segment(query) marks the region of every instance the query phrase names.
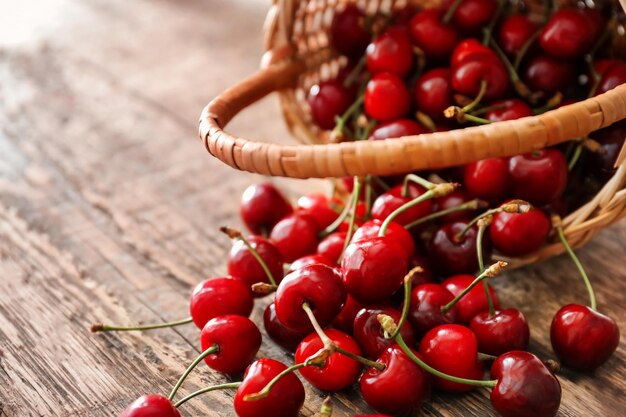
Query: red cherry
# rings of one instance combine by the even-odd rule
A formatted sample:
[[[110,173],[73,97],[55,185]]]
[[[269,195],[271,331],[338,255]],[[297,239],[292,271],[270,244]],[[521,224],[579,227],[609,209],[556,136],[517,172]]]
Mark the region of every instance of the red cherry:
[[[483,28],[488,25],[498,6],[496,0],[463,0],[458,6],[453,15],[452,20],[455,26],[459,28],[462,31],[468,33],[474,33],[478,32]],[[450,7],[454,0],[444,1],[444,6]]]
[[[356,5],[348,4],[343,10],[335,14],[332,21],[329,32],[329,44],[342,54],[351,57],[361,57],[370,41],[371,36],[366,29],[365,24],[366,16]]]
[[[338,260],[342,253],[345,242],[347,236],[347,232],[335,232],[325,237],[318,245],[317,250],[317,254],[322,256],[326,258],[333,263],[337,263]]]
[[[395,222],[390,222],[385,235],[393,239],[403,247],[408,256],[412,256],[415,249],[415,243],[410,233],[401,225]],[[355,243],[367,240],[378,236],[382,222],[381,220],[370,220],[358,228],[354,234],[351,243]]]
[[[225,315],[210,320],[203,328],[200,336],[202,351],[208,350],[211,346],[218,345],[218,351],[205,357],[206,364],[212,369],[229,374],[241,373],[253,360],[261,345],[261,333],[255,324],[249,318],[236,315]]]
[[[357,314],[364,306],[364,305],[358,302],[348,295],[344,306],[339,314],[335,318],[332,323],[333,327],[338,329],[345,333],[353,334],[354,326],[354,321]]]
[[[315,252],[318,242],[319,226],[313,218],[305,214],[299,213],[295,213],[284,218],[275,225],[270,234],[270,239],[281,253],[285,262],[292,262],[301,257]]]
[[[163,396],[154,394],[144,395],[140,397],[128,406],[119,417],[181,417],[181,414],[167,398]]]
[[[411,21],[410,26],[411,35],[416,46],[420,48],[425,54],[428,59],[439,61],[443,60],[449,56],[454,48],[458,40],[458,33],[454,26],[444,23],[442,19],[446,11],[438,8],[436,9],[426,9],[416,14]]]
[[[289,274],[306,266],[318,264],[325,265],[329,267],[335,267],[336,265],[329,259],[325,256],[320,254],[314,254],[310,255],[307,255],[297,259],[291,264],[289,269],[287,273]]]
[[[459,240],[456,236],[463,231],[467,225],[467,222],[461,221],[451,223],[445,224],[436,229],[431,237],[427,247],[430,261],[433,269],[441,275],[448,275],[462,273],[472,273],[478,269],[476,241],[477,231],[475,227],[470,228]],[[483,242],[484,259],[488,258],[487,247],[486,242]]]
[[[376,75],[367,83],[364,99],[364,108],[367,115],[379,121],[383,122],[403,117],[410,111],[410,95],[402,79],[394,73],[384,72]]]
[[[324,327],[329,324],[341,310],[345,302],[347,294],[339,274],[332,268],[325,265],[316,264],[306,266],[287,275],[278,286],[275,297],[275,305],[277,317],[286,327],[299,332],[312,331],[313,327],[302,307],[304,303],[308,304],[320,325]]]
[[[475,38],[467,38],[457,44],[452,53],[450,65],[454,67],[459,65],[466,60],[471,58],[487,56],[492,57],[497,57],[496,53],[491,49],[485,46]]]
[[[393,345],[385,350],[376,361],[385,364],[385,369],[381,371],[370,367],[362,376],[360,380],[360,388],[363,398],[370,406],[378,411],[395,415],[413,415],[430,396],[431,380],[430,375],[425,372],[406,355],[398,345]]]
[[[538,25],[534,22],[526,15],[521,15],[517,14],[506,17],[502,20],[498,34],[498,43],[504,52],[511,58],[515,58],[520,51],[534,35],[538,29]]]
[[[626,135],[626,122],[620,122],[594,132],[589,136],[601,144],[601,148],[598,152],[594,152],[589,155],[589,166],[591,173],[601,180],[606,181],[611,178],[616,171],[615,165],[618,156],[623,146]]]
[[[600,82],[596,89],[594,95],[598,95],[610,90],[622,84],[626,83],[626,62],[619,60],[602,60],[605,61],[610,61],[610,65],[607,65],[605,70],[602,71],[598,70],[601,76]],[[600,62],[595,64],[597,68],[603,64]]]
[[[494,100],[503,97],[507,92],[509,88],[509,74],[503,63],[496,57],[489,55],[476,55],[468,58],[452,68],[451,83],[453,90],[458,93],[472,98],[478,95],[483,81],[487,84],[484,96],[484,100]]]
[[[491,158],[470,163],[464,167],[464,184],[469,194],[478,198],[493,202],[500,201],[506,197],[510,186],[509,165],[508,158]]]
[[[303,367],[299,371],[303,378],[315,387],[323,391],[330,392],[335,392],[347,388],[356,382],[361,372],[362,365],[358,362],[341,353],[335,352],[327,358],[323,367],[309,366]],[[324,344],[316,333],[312,333],[303,340],[298,347],[295,353],[295,364],[303,363],[310,357],[314,355],[324,348]],[[328,329],[324,332],[333,342],[337,347],[356,355],[361,355],[361,351],[359,347],[352,337],[337,330],[332,329]]]
[[[360,310],[356,316],[354,322],[354,336],[366,357],[373,359],[377,358],[389,347],[395,344],[394,340],[385,338],[384,332],[377,318],[378,314],[384,314],[393,318],[397,324],[401,317],[401,312],[392,307],[384,306],[369,306]],[[405,322],[401,329],[401,333],[402,337],[409,346],[414,346],[416,342],[415,334],[409,323]]]
[[[342,115],[351,105],[354,100],[348,89],[344,88],[341,81],[337,80],[327,80],[314,85],[311,87],[308,98],[308,103],[311,110],[311,115],[314,123],[320,128],[329,130],[334,128],[336,124],[335,118]]]
[[[300,197],[297,202],[297,210],[302,213],[305,213],[314,219],[318,225],[320,229],[324,229],[336,220],[343,207],[343,203],[337,198],[329,199],[326,195],[319,193],[314,193]]]
[[[405,136],[410,136],[428,133],[427,129],[417,122],[409,119],[398,119],[400,120],[395,120],[378,125],[375,129],[373,129],[369,137],[370,140],[382,140],[390,138],[399,138]]]
[[[455,304],[458,314],[458,323],[466,325],[469,324],[473,317],[479,313],[488,310],[488,302],[482,285],[478,285],[473,288]],[[456,297],[458,295],[474,281],[475,277],[471,275],[457,275],[448,278],[442,282],[443,286]],[[499,300],[495,291],[489,284],[488,287],[495,310],[499,308]]]
[[[604,27],[604,22],[602,18],[596,10],[590,9],[562,8],[552,14],[550,18],[542,30],[539,39],[539,43],[544,51],[554,57],[564,59],[572,59],[579,58],[590,51]]]
[[[261,265],[246,246],[241,240],[237,240],[233,245],[228,256],[227,267],[229,275],[234,276],[243,280],[247,286],[251,286],[256,283],[261,282],[268,283],[269,280]],[[272,274],[273,278],[278,282],[282,279],[283,273],[283,265],[282,256],[277,248],[268,240],[260,236],[254,235],[247,237],[247,240],[263,260]]]
[[[450,80],[451,72],[449,68],[436,68],[427,71],[417,80],[413,92],[413,96],[418,110],[432,118],[440,120],[443,119],[443,114],[444,110],[453,105],[453,93]]]
[[[251,232],[257,234],[261,234],[270,230],[281,219],[292,212],[293,210],[287,199],[270,183],[263,183],[251,185],[247,187],[242,196],[240,211],[241,217],[244,223]]]
[[[241,279],[234,277],[227,276],[207,279],[201,282],[194,288],[190,300],[190,314],[194,322],[199,329],[202,329],[209,320],[216,317],[228,314],[234,314],[248,317],[252,310],[254,303],[252,293],[249,286]]]
[[[508,99],[491,103],[490,106],[498,107],[485,113],[485,118],[491,122],[495,122],[518,119],[524,117],[529,117],[534,115],[532,108],[523,101],[518,99]]]
[[[435,207],[433,211],[437,212],[453,208],[464,204],[470,201],[470,197],[464,192],[458,189],[443,197],[440,197],[434,200]],[[449,222],[465,220],[470,220],[475,214],[475,210],[463,210],[447,214],[439,218],[439,222]]]
[[[409,4],[408,4],[394,10],[392,16],[392,20],[394,24],[408,28],[410,24],[410,22],[413,17],[419,10],[418,6]]]
[[[410,299],[409,320],[413,328],[419,336],[440,325],[454,323],[457,318],[456,305],[446,312],[442,312],[442,307],[449,303],[454,299],[454,295],[441,285],[430,283],[426,283],[413,288]]]
[[[572,63],[558,59],[545,55],[539,55],[532,58],[526,65],[522,75],[525,82],[531,90],[544,93],[550,95],[565,90],[575,83],[576,79],[576,68]]]
[[[274,303],[270,303],[264,310],[263,319],[265,329],[269,337],[276,343],[283,348],[288,351],[294,352],[302,339],[307,336],[308,332],[297,332],[289,329],[280,321],[276,315]]]
[[[441,372],[454,376],[469,379],[482,379],[484,371],[484,366],[477,358],[478,350],[476,337],[468,328],[455,324],[446,324],[434,328],[425,334],[420,344],[419,352],[423,356],[423,360],[430,366]],[[475,387],[469,385],[452,382],[435,376],[433,383],[435,387],[446,391],[457,392],[469,391]]]
[[[513,190],[515,197],[529,202],[535,205],[540,205],[547,204],[555,200],[561,196],[565,190],[568,178],[568,167],[567,162],[561,151],[554,149],[545,149],[526,154],[514,156],[509,159],[509,171],[512,182]]]
[[[412,183],[408,188],[408,192],[407,196],[402,196],[403,185],[399,185],[394,187],[377,197],[372,206],[371,214],[373,219],[383,221],[398,208],[422,195],[428,191],[423,187]],[[431,200],[426,200],[406,210],[393,219],[395,222],[401,225],[405,225],[432,213],[433,209]]]
[[[586,306],[575,304],[570,304],[561,308],[556,314],[551,324],[550,334],[553,350],[561,362],[569,368],[582,371],[592,371],[607,361],[618,347],[620,335],[619,328],[613,319]]]
[[[523,314],[517,309],[509,308],[501,311],[496,311],[495,315],[491,316],[488,311],[484,311],[476,315],[470,322],[470,328],[474,333],[478,341],[479,352],[496,356],[514,350],[525,350],[528,345],[530,333],[528,324]]]
[[[368,71],[373,75],[383,72],[390,72],[398,75],[402,77],[406,76],[413,66],[413,48],[409,34],[405,27],[392,26],[375,39],[368,46],[366,50],[366,63]]]
[[[540,416],[551,417],[556,415],[560,406],[561,394],[561,388],[557,379],[539,358],[530,353],[522,351],[512,351],[498,357],[494,362],[491,369],[492,378],[497,378],[497,382],[490,396],[492,404],[499,414],[505,417],[536,417]]]
[[[344,254],[341,265],[344,282],[349,294],[356,300],[363,303],[370,303],[383,301],[387,299],[401,286],[408,267],[408,257],[404,249],[393,238],[386,236],[381,236],[370,239],[349,244]]]
[[[289,373],[277,382],[272,388],[267,397],[254,401],[245,401],[243,397],[259,392],[275,377],[288,368],[283,363],[267,358],[262,358],[251,364],[245,372],[243,381],[237,390],[234,399],[234,407],[238,417],[297,417],[305,399],[305,393],[303,385],[294,373]]]
[[[522,256],[538,250],[545,242],[551,229],[550,221],[544,212],[538,209],[532,209],[526,213],[507,213],[503,212],[495,214],[489,231],[491,240],[495,248],[504,254],[510,256]]]

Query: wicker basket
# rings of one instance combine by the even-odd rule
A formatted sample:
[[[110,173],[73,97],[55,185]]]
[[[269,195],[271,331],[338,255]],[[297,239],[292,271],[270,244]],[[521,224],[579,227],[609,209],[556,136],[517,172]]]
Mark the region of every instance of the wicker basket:
[[[234,168],[265,175],[299,178],[316,178],[371,175],[386,175],[461,165],[484,158],[514,155],[540,149],[582,136],[620,120],[626,118],[626,84],[598,96],[532,117],[457,130],[378,141],[325,143],[327,136],[311,123],[306,102],[306,93],[312,84],[335,75],[343,63],[328,47],[327,31],[334,12],[347,3],[357,3],[369,14],[404,5],[407,1],[373,0],[274,0],[266,21],[265,40],[266,50],[261,69],[253,75],[225,91],[207,105],[200,118],[200,137],[209,153]],[[592,200],[562,220],[566,235],[572,246],[581,246],[592,238],[597,231],[626,215],[626,147],[622,147],[617,163],[619,167],[615,174]],[[302,144],[283,146],[265,142],[251,141],[226,133],[223,129],[241,110],[272,92],[277,92],[289,130]],[[561,243],[550,242],[537,252],[511,261],[517,266],[538,261],[564,252]],[[626,50],[621,44],[614,47]]]

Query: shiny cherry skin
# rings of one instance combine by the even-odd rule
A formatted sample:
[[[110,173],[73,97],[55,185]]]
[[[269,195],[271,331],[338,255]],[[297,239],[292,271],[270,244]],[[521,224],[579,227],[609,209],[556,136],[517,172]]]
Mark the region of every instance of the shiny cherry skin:
[[[459,4],[452,17],[452,23],[464,33],[480,33],[481,29],[489,24],[490,21],[497,8],[497,1],[493,0],[464,0]],[[450,7],[455,0],[448,0],[443,2],[444,6]]]
[[[330,130],[334,128],[336,123],[335,117],[340,116],[345,112],[352,103],[354,99],[348,89],[344,88],[340,80],[327,80],[314,85],[310,88],[308,99],[308,103],[311,110],[311,116],[314,123],[322,129]]]
[[[267,234],[275,224],[284,217],[291,213],[294,210],[288,200],[270,183],[262,183],[248,186],[242,195],[240,210],[240,215],[244,223],[251,232],[255,234]]]
[[[493,363],[491,369],[491,376],[498,380],[490,395],[491,403],[502,417],[553,417],[557,414],[560,404],[561,396],[561,388],[558,380],[540,359],[528,352],[522,351],[512,351],[499,356]]]
[[[446,324],[434,328],[425,334],[420,344],[419,351],[426,363],[437,370],[450,375],[468,379],[482,379],[484,371],[483,363],[477,359],[478,350],[476,336],[466,327],[455,324]],[[435,387],[445,391],[454,392],[462,392],[472,390],[473,386],[458,383],[434,377],[433,383]]]
[[[412,289],[422,284],[428,283],[432,283],[436,282],[434,273],[427,257],[419,254],[413,254],[409,259],[409,271],[418,266],[421,268],[421,272],[412,272],[410,281]],[[404,294],[404,288],[402,285],[390,299],[392,305],[399,306],[403,304],[405,295]]]
[[[323,256],[333,263],[337,263],[338,260],[341,255],[347,235],[347,232],[335,232],[322,239],[318,245],[316,250],[317,254]]]
[[[352,335],[354,330],[354,321],[359,311],[365,307],[363,304],[358,302],[348,295],[344,306],[339,314],[335,318],[332,323],[333,327],[345,333]]]
[[[410,22],[410,31],[414,44],[423,51],[429,61],[442,61],[449,57],[457,42],[459,37],[457,29],[452,25],[444,23],[442,20],[446,10],[439,8],[432,8],[423,10],[415,15]]]
[[[415,243],[410,233],[401,225],[395,222],[391,222],[385,235],[393,239],[403,247],[408,257],[412,256],[415,250]],[[351,243],[360,242],[378,236],[382,222],[381,220],[370,220],[359,227],[354,234]]]
[[[144,395],[140,397],[128,406],[119,417],[181,417],[181,414],[167,398],[161,395],[151,394],[147,395]]]
[[[228,274],[240,278],[249,286],[259,282],[269,283],[267,275],[258,261],[246,246],[241,240],[237,240],[232,246],[228,256],[227,265]],[[272,274],[273,278],[278,282],[282,279],[283,273],[283,265],[282,256],[279,250],[268,240],[261,236],[254,235],[247,237],[247,240],[263,260]]]
[[[593,310],[589,307],[577,304],[570,304],[561,308],[555,315],[551,324],[550,334],[553,350],[563,365],[574,370],[585,371],[591,371],[605,363],[616,350],[619,343],[620,332],[616,323],[612,318]]]
[[[392,307],[379,305],[365,307],[359,311],[354,320],[354,337],[358,343],[366,357],[374,360],[380,356],[387,348],[395,344],[393,340],[385,338],[384,332],[378,320],[377,316],[383,314],[391,316],[397,324],[401,317],[401,312]],[[409,323],[405,322],[401,329],[401,334],[408,346],[414,346],[416,342],[415,334]]]
[[[594,94],[594,95],[598,95],[610,90],[622,84],[626,83],[626,62],[619,60],[602,60],[605,61],[610,61],[610,65],[607,65],[603,71],[599,71],[601,76],[601,80]],[[597,67],[602,64],[599,63],[595,66]]]
[[[294,331],[288,328],[280,321],[276,315],[274,302],[268,305],[267,305],[264,311],[263,318],[264,327],[269,337],[277,344],[287,351],[294,352],[302,339],[308,335],[308,332],[300,332]]]
[[[495,122],[519,119],[523,117],[529,117],[534,115],[532,108],[522,100],[516,99],[508,99],[491,103],[490,106],[499,107],[489,111],[485,114],[485,118],[491,122]]]
[[[414,54],[410,36],[406,28],[398,26],[391,26],[369,44],[366,50],[366,63],[369,73],[373,75],[383,72],[390,72],[402,77],[406,76],[413,66],[413,58]]]
[[[509,173],[509,163],[508,158],[490,158],[473,162],[466,165],[464,169],[464,178],[463,183],[468,193],[473,196],[491,202],[498,202],[502,200],[507,196],[511,181]]]
[[[569,171],[567,162],[562,152],[556,149],[545,149],[521,155],[514,156],[509,159],[509,172],[514,195],[515,197],[529,202],[534,205],[542,205],[547,204],[559,198],[563,193],[567,185]]]
[[[254,359],[260,347],[262,338],[259,329],[249,318],[236,315],[224,315],[212,319],[203,327],[200,337],[202,352],[217,344],[219,350],[215,353],[209,355],[203,360],[210,368],[223,373],[232,374],[243,372]]]
[[[363,55],[366,48],[370,41],[371,36],[366,28],[366,18],[364,13],[354,4],[348,4],[344,9],[333,16],[329,32],[329,44],[342,54],[352,58],[357,58]]]
[[[451,72],[449,68],[435,68],[427,71],[417,80],[413,90],[413,97],[418,110],[432,118],[438,120],[444,119],[443,113],[445,109],[453,105],[453,93],[450,80]]]
[[[465,325],[468,325],[474,316],[483,311],[488,310],[488,302],[484,290],[483,285],[477,285],[455,304],[457,311],[457,323]],[[440,284],[456,297],[459,294],[476,278],[472,275],[456,275],[446,279]],[[488,287],[495,309],[499,309],[499,299],[494,289],[489,284]]]
[[[530,332],[528,324],[525,317],[519,310],[513,308],[509,308],[501,311],[496,311],[492,317],[488,311],[483,311],[472,318],[469,327],[476,336],[478,341],[479,351],[483,353],[497,356],[513,350],[526,350],[529,342]]]
[[[372,140],[382,140],[392,138],[399,138],[405,136],[410,136],[429,133],[427,129],[416,121],[408,119],[398,119],[381,124],[375,127],[370,134],[369,139]]]
[[[452,68],[460,64],[465,60],[476,57],[483,56],[498,57],[493,50],[485,46],[479,41],[473,38],[467,38],[457,44],[452,53],[450,64]]]
[[[626,122],[620,122],[596,131],[590,134],[590,137],[600,143],[602,149],[598,152],[592,152],[588,157],[590,171],[595,176],[601,180],[606,181],[611,178],[616,171],[615,164],[620,151],[621,151],[626,135]]]
[[[397,344],[389,347],[378,357],[377,362],[385,364],[385,369],[381,371],[370,367],[360,378],[360,388],[364,401],[377,411],[394,415],[414,415],[430,395],[432,377],[408,357]],[[419,358],[419,353],[415,352]]]
[[[440,197],[434,200],[434,212],[441,211],[459,206],[470,201],[472,199],[463,191],[458,189],[443,197]],[[469,220],[475,216],[475,210],[464,210],[451,213],[441,217],[437,220],[440,222],[452,222],[456,221]]]
[[[439,325],[455,323],[457,319],[457,312],[456,305],[445,313],[442,312],[441,308],[454,299],[454,295],[441,285],[432,283],[426,283],[413,288],[410,299],[409,320],[413,328],[418,335],[422,335]]]
[[[534,35],[539,29],[538,25],[530,19],[527,15],[516,14],[507,17],[502,20],[498,33],[498,43],[502,49],[510,58],[514,59],[520,51]]]
[[[250,287],[242,280],[235,277],[228,276],[222,277],[210,278],[199,283],[193,290],[190,300],[190,314],[194,322],[199,329],[202,329],[209,320],[216,317],[228,314],[234,314],[248,317],[253,309],[254,302],[252,293]]]
[[[574,59],[579,58],[588,53],[595,43],[603,28],[603,20],[596,10],[590,9],[562,8],[553,13],[541,32],[539,39],[539,43],[542,49],[551,56],[562,59]]]
[[[310,216],[304,213],[295,213],[282,219],[275,225],[270,234],[270,240],[278,249],[282,255],[285,262],[292,262],[301,257],[306,255],[315,253],[318,243],[318,234],[320,229],[316,221]]]
[[[364,99],[364,108],[365,112],[368,116],[381,122],[388,121],[401,118],[409,112],[411,101],[410,95],[404,82],[398,75],[388,72],[384,72],[374,75],[371,80],[367,83]]]
[[[408,257],[404,249],[392,237],[381,236],[349,244],[342,259],[341,267],[344,282],[349,294],[356,300],[363,303],[381,302],[389,298],[396,290],[402,286],[403,279],[408,270]]]
[[[529,60],[525,66],[521,75],[528,87],[533,91],[538,92],[542,92],[546,95],[551,95],[557,92],[561,92],[565,90],[575,83],[576,79],[576,68],[572,63],[565,61],[546,55],[537,55]]]
[[[362,369],[362,365],[358,362],[341,353],[335,352],[328,357],[323,367],[309,366],[304,367],[299,370],[302,377],[315,387],[326,392],[336,392],[349,387],[355,383],[358,379]],[[310,357],[314,355],[324,348],[323,342],[316,333],[313,333],[302,340],[295,353],[295,364],[303,363]],[[335,329],[328,329],[324,331],[337,347],[356,355],[361,355],[361,351],[355,340],[347,334]]]
[[[305,397],[304,387],[297,376],[293,373],[288,374],[274,385],[267,397],[254,401],[245,401],[244,396],[261,391],[272,379],[285,370],[287,366],[278,361],[267,358],[262,358],[251,364],[245,372],[243,381],[237,390],[234,399],[234,408],[238,417],[297,417],[303,405]]]
[[[289,274],[306,266],[317,264],[325,265],[329,267],[333,267],[337,265],[324,255],[318,254],[313,254],[311,255],[307,255],[297,259],[291,264],[287,274]]]
[[[494,248],[500,252],[508,256],[522,256],[538,250],[545,242],[551,229],[551,225],[547,215],[543,211],[534,208],[526,213],[507,213],[503,212],[495,214],[491,225],[489,231],[490,238]]]
[[[478,269],[477,252],[476,244],[477,230],[475,227],[470,228],[458,241],[457,236],[466,226],[468,222],[462,221],[457,222],[447,223],[441,226],[434,231],[427,246],[430,261],[433,268],[436,272],[443,276],[462,273],[472,273]],[[483,250],[486,260],[488,257],[488,251],[485,238],[483,245]]]
[[[421,186],[412,184],[408,188],[407,196],[402,196],[403,185],[399,185],[394,187],[377,197],[372,206],[371,213],[373,219],[383,221],[398,208],[407,203],[424,194],[427,190]],[[394,222],[404,225],[408,224],[432,213],[433,209],[432,199],[428,199],[406,210],[394,218]]]
[[[479,93],[481,84],[484,80],[487,84],[484,96],[484,100],[495,100],[503,97],[508,92],[510,84],[508,71],[502,62],[496,57],[489,55],[476,55],[468,58],[452,68],[451,79],[451,83],[453,90],[458,93],[474,99]]]
[[[312,193],[299,198],[297,202],[297,208],[298,212],[304,212],[315,220],[320,229],[324,229],[336,220],[343,207],[343,203],[337,198],[330,199],[325,195],[321,193]]]
[[[303,303],[308,303],[314,315],[322,327],[328,326],[341,310],[346,300],[347,294],[339,273],[334,269],[325,265],[316,264],[303,267],[287,275],[278,286],[275,297],[275,306],[278,319],[287,327],[297,332],[312,331],[313,327],[302,307]]]

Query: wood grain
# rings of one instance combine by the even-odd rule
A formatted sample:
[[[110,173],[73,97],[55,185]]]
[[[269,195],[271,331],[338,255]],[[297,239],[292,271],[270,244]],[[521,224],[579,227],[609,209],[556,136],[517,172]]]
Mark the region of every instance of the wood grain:
[[[56,0],[55,19],[35,28],[32,38],[15,43],[0,38],[0,416],[114,416],[136,397],[149,392],[166,393],[198,351],[198,331],[192,327],[141,333],[93,335],[88,332],[90,322],[106,319],[117,323],[152,322],[185,317],[190,288],[203,277],[225,273],[224,260],[230,243],[216,230],[219,225],[239,225],[236,202],[246,185],[260,178],[234,171],[208,158],[196,136],[198,111],[222,89],[255,70],[259,61],[265,1],[239,1]],[[551,358],[547,333],[550,317],[562,303],[585,300],[585,291],[569,259],[561,257],[545,263],[506,274],[495,282],[507,304],[521,308],[532,323],[532,351]],[[622,339],[618,354],[592,376],[562,372],[563,400],[560,416],[621,416],[626,408],[626,346]],[[604,231],[580,253],[596,285],[601,308],[618,320],[623,333],[626,320],[624,266],[626,251],[626,222]],[[427,416],[493,416],[486,390],[463,396],[436,395],[420,414]],[[286,137],[275,101],[265,99],[232,124],[232,130],[256,137]],[[232,391],[207,395],[181,407],[184,416],[232,416]],[[336,416],[343,417],[367,410],[355,389],[335,397]],[[181,394],[226,379],[202,366],[186,383]],[[303,416],[316,415],[323,394],[309,388]],[[321,186],[319,182],[280,182],[293,196]],[[284,361],[292,360],[265,339],[261,353]],[[252,317],[258,324],[262,301]]]

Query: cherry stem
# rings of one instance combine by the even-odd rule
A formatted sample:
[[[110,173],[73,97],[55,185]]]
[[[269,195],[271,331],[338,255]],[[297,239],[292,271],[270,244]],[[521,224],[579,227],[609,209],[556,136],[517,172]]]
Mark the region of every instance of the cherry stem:
[[[454,0],[450,7],[447,11],[445,15],[443,16],[442,21],[446,25],[450,23],[450,21],[452,18],[458,7],[461,3],[464,0]]]
[[[305,362],[293,365],[287,368],[273,378],[269,383],[264,386],[262,390],[255,393],[245,395],[243,398],[244,401],[256,401],[265,398],[269,395],[272,388],[284,377],[293,372],[306,366],[319,366],[309,362],[309,358]]]
[[[463,120],[479,124],[489,124],[493,123],[490,120],[472,115],[473,114],[464,114],[463,116]]]
[[[351,203],[351,213],[350,217],[348,230],[346,236],[341,254],[337,262],[340,263],[344,253],[351,239],[354,232],[354,228],[357,215],[358,202],[361,191],[362,185],[361,179],[358,177],[354,177],[353,184],[353,195]]]
[[[482,79],[480,83],[479,91],[477,95],[470,103],[466,105],[462,108],[462,112],[465,113],[469,112],[475,108],[482,100],[483,99],[487,89],[488,85],[488,84],[487,80]]]
[[[538,29],[524,44],[520,49],[516,55],[514,60],[513,67],[517,73],[521,64],[523,60],[530,48],[539,36],[541,32]]]
[[[456,212],[470,210],[475,210],[489,206],[487,203],[483,201],[478,199],[474,199],[465,203],[443,210],[433,213],[429,215],[416,220],[404,226],[406,229],[410,229],[419,225]]]
[[[416,266],[408,272],[405,276],[403,281],[404,295],[404,299],[403,306],[400,319],[397,327],[394,334],[389,335],[388,339],[393,339],[396,335],[401,329],[406,321],[410,308],[410,301],[412,286],[412,279],[414,274],[418,273],[423,272],[423,268],[419,266]]]
[[[588,292],[589,297],[590,301],[590,308],[595,311],[597,308],[597,304],[595,294],[589,278],[581,262],[572,249],[567,240],[561,223],[561,219],[557,216],[553,216],[552,219],[553,226],[556,230],[560,240],[565,248],[567,252],[579,271],[582,277]]]
[[[398,333],[395,338],[396,342],[407,356],[423,369],[437,377],[453,382],[474,386],[493,388],[496,386],[497,380],[474,380],[457,377],[444,373],[430,366],[413,353],[413,352],[406,344],[402,337],[401,333]],[[392,318],[389,316],[381,314],[377,317],[384,330],[388,333],[392,333],[395,331],[394,327],[396,326]]]
[[[342,136],[347,121],[360,107],[364,101],[364,91],[362,91],[357,98],[345,112],[342,116],[336,116],[336,125],[332,133]]]
[[[485,114],[488,112],[503,109],[504,109],[508,106],[505,104],[498,104],[496,105],[486,106],[471,112],[472,115],[477,116]]]
[[[371,212],[373,196],[372,177],[373,176],[367,175],[365,178],[365,197],[366,211],[365,216],[368,220],[370,218]]]
[[[156,324],[126,326],[112,325],[100,323],[96,323],[92,324],[90,331],[94,333],[98,332],[121,331],[137,331],[157,329],[164,328],[173,327],[190,323],[191,323],[193,318],[189,317],[184,319],[176,321]]]
[[[526,85],[520,78],[516,69],[494,39],[492,38],[490,43],[492,47],[496,52],[498,56],[507,69],[510,78],[514,88],[517,93],[522,97],[534,104],[538,98],[537,94],[533,94],[531,91]]]
[[[426,114],[419,111],[415,112],[415,117],[419,123],[426,127],[429,131],[433,133],[437,131],[436,125],[435,124],[431,117]]]
[[[332,416],[333,408],[332,400],[331,396],[327,396],[324,400],[320,408],[320,417],[330,417]]]
[[[344,207],[342,211],[336,219],[325,229],[321,232],[319,238],[323,238],[336,231],[338,227],[342,224],[349,214],[355,198],[354,188],[348,202]],[[357,196],[358,199],[358,193]]]
[[[231,383],[227,383],[213,386],[206,387],[202,389],[196,391],[188,395],[173,405],[176,409],[189,400],[197,396],[208,392],[217,390],[234,388],[235,389],[240,386],[242,382],[235,382]]]
[[[364,56],[360,58],[356,65],[355,65],[347,76],[344,80],[343,85],[344,88],[349,88],[354,82],[365,66],[366,62],[366,57],[364,54]]]
[[[445,314],[465,296],[469,292],[480,282],[488,278],[492,278],[501,272],[503,268],[507,266],[508,264],[502,261],[498,261],[486,269],[467,286],[463,291],[458,294],[455,298],[445,305],[441,307],[441,312]]]
[[[568,171],[572,171],[578,161],[579,160],[583,150],[584,146],[583,142],[580,142],[575,148],[574,152],[568,164]]]
[[[588,98],[593,97],[602,79],[601,75],[597,71],[594,65],[595,56],[599,48],[607,39],[611,32],[611,26],[610,21],[606,27],[602,34],[589,53],[585,56],[585,60],[588,66],[590,72],[593,83],[588,95]]]
[[[505,5],[505,1],[499,0],[498,3],[497,9],[494,13],[488,25],[484,30],[482,42],[483,46],[488,46],[492,37],[492,33]]]
[[[386,191],[390,190],[391,187],[380,178],[381,177],[375,176],[371,176],[372,180],[383,190]]]
[[[310,306],[306,301],[302,305],[302,309],[304,310],[310,321],[315,331],[318,335],[324,346],[324,347],[328,349],[335,345],[334,344],[331,339],[327,336],[317,320]]]
[[[557,92],[551,97],[550,97],[544,105],[533,109],[533,114],[537,115],[542,114],[548,111],[553,109],[561,104],[563,97],[561,92]]]
[[[409,184],[412,182],[422,186],[427,189],[431,189],[435,187],[436,184],[433,183],[415,174],[408,174],[403,178],[402,196],[407,198],[409,191]]]
[[[220,348],[218,344],[214,344],[207,349],[198,356],[190,365],[181,376],[173,388],[168,397],[171,402],[180,387],[189,374],[203,359],[212,354],[219,353]]]
[[[477,256],[479,267],[479,271],[484,271],[483,247],[482,249],[483,237],[486,229],[491,222],[491,219],[487,222],[478,221],[479,228],[478,226],[476,247],[477,249]],[[491,295],[487,281],[483,280],[482,282],[484,290],[488,305],[488,309],[490,317],[496,316],[495,307]],[[481,220],[488,219],[485,218]]]
[[[487,354],[479,352],[478,352],[477,356],[478,360],[484,361],[488,361],[497,359],[497,356]]]
[[[220,231],[225,234],[230,238],[236,240],[240,240],[257,261],[262,268],[269,281],[271,285],[275,286],[277,285],[272,273],[263,259],[258,252],[249,242],[243,235],[241,232],[233,228],[227,227],[220,227]]]
[[[454,239],[458,242],[462,240],[466,233],[476,224],[482,219],[500,212],[515,213],[525,213],[529,211],[532,207],[528,202],[521,200],[512,200],[496,208],[491,209],[484,212],[477,216],[473,219],[465,226],[463,230],[456,235]]]

